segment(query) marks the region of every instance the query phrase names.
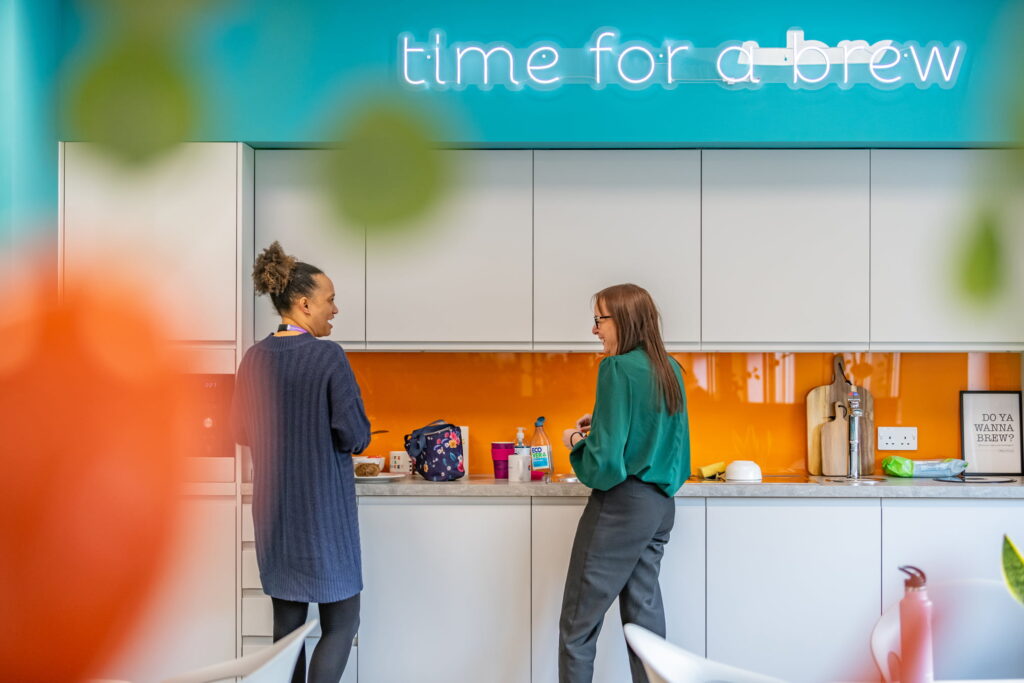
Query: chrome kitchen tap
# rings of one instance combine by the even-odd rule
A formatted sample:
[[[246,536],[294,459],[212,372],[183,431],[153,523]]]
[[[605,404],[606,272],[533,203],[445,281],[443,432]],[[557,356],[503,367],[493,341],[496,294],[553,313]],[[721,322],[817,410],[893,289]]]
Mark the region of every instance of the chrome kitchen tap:
[[[854,387],[849,393],[848,399],[849,411],[849,453],[848,478],[856,479],[861,477],[861,462],[864,414],[859,393]]]

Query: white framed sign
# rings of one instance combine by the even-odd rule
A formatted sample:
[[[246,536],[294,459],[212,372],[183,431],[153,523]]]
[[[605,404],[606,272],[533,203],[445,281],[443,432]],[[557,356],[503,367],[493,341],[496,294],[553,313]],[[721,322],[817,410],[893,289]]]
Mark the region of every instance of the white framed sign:
[[[967,463],[966,474],[1019,475],[1024,473],[1024,454],[1021,441],[1021,411],[1022,391],[960,391],[961,442],[962,456]]]

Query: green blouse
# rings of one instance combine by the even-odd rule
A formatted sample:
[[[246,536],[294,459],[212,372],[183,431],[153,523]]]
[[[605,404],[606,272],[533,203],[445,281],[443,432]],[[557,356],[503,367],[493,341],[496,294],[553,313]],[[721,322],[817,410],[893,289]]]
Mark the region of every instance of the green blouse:
[[[580,481],[594,489],[607,490],[621,483],[630,475],[657,486],[668,496],[673,496],[690,475],[690,445],[685,393],[683,388],[684,409],[673,415],[669,415],[659,392],[650,361],[645,351],[639,348],[624,354],[606,357],[599,365],[596,399],[589,436],[575,444],[570,455],[570,461]],[[682,389],[683,385],[681,371],[676,361],[671,359]]]

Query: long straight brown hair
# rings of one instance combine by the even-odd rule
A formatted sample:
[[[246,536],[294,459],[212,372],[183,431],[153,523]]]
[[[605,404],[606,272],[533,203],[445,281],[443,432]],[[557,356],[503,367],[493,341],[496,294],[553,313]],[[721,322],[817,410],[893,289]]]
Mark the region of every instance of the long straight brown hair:
[[[649,292],[638,285],[627,283],[608,287],[594,295],[594,299],[600,309],[610,316],[616,325],[617,335],[616,355],[627,353],[639,347],[645,351],[650,360],[658,389],[669,415],[683,410],[683,394],[673,366],[665,349],[661,333],[661,317]]]

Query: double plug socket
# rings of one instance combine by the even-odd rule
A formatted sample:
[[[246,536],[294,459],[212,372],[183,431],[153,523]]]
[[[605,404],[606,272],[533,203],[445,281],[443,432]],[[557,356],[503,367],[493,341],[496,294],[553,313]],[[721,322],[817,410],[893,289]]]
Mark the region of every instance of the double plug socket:
[[[917,427],[878,427],[877,444],[878,451],[896,451],[900,450],[909,451],[917,450],[918,436],[918,432]]]

